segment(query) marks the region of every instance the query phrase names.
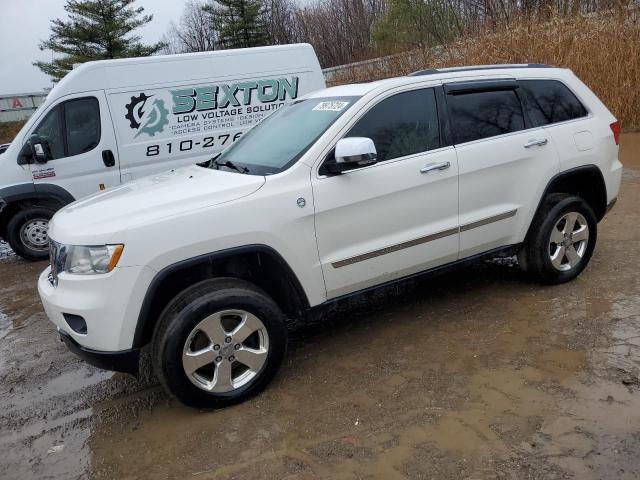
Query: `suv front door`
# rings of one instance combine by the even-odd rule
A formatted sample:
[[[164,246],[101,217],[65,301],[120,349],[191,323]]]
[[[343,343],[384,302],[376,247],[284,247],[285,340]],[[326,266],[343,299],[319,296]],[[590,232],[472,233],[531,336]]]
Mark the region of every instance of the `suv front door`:
[[[559,161],[552,137],[542,128],[534,127],[522,107],[522,93],[516,80],[498,80],[494,81],[463,82],[444,85],[451,128],[459,166],[460,259],[522,241],[548,180],[559,171]]]
[[[31,163],[30,168],[36,188],[41,184],[55,184],[61,186],[77,199],[110,187],[120,185],[120,175],[118,157],[114,133],[107,107],[104,92],[97,91],[69,97],[51,108],[29,134],[36,134],[48,144],[52,159],[45,163]]]
[[[378,155],[378,164],[349,171],[339,175],[322,175],[323,168],[313,180],[317,243],[327,290],[328,298],[333,298],[456,260],[458,253],[458,169],[455,150],[441,139],[435,88],[422,88],[394,94],[378,101],[353,123],[345,137],[367,137],[373,139]]]

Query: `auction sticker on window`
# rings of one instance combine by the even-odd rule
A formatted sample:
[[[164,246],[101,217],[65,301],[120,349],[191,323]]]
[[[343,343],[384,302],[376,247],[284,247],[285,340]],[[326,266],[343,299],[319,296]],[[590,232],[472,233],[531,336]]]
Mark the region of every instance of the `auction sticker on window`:
[[[316,111],[333,111],[338,112],[343,110],[349,103],[344,101],[324,101],[319,103],[311,110]]]

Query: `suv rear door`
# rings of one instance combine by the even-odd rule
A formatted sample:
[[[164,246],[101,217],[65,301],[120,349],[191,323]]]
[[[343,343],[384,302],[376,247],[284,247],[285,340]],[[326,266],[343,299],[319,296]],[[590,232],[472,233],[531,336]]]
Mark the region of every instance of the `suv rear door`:
[[[458,254],[458,194],[457,163],[455,151],[443,137],[436,98],[441,92],[438,87],[390,92],[373,102],[352,123],[344,137],[367,137],[373,140],[378,153],[378,163],[332,176],[319,175],[313,179],[316,231],[319,254],[329,299],[455,260]]]
[[[521,241],[538,204],[540,196],[549,179],[559,171],[559,163],[552,137],[542,128],[534,127],[522,104],[523,95],[517,82],[512,79],[455,82],[444,85],[453,140],[457,154],[459,169],[460,257],[462,258]]]
[[[518,81],[525,98],[529,116],[534,124],[543,127],[556,144],[562,164],[562,170],[592,164],[599,164],[603,155],[596,140],[598,129],[597,120],[585,107],[569,87],[559,80],[555,79],[524,79]],[[606,135],[610,134],[609,128],[605,128]]]

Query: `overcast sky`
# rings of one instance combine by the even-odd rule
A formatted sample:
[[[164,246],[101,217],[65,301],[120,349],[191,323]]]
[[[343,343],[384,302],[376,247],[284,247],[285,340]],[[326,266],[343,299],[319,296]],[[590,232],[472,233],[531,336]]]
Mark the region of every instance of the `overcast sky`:
[[[42,91],[41,89],[52,86],[49,77],[43,74],[32,62],[42,60],[51,61],[51,51],[39,51],[38,42],[50,36],[50,20],[56,18],[66,18],[65,0],[0,0],[0,94],[26,93]],[[134,5],[143,6],[146,12],[154,15],[153,20],[138,31],[146,43],[158,42],[173,20],[177,22],[182,12],[186,0],[137,0]]]

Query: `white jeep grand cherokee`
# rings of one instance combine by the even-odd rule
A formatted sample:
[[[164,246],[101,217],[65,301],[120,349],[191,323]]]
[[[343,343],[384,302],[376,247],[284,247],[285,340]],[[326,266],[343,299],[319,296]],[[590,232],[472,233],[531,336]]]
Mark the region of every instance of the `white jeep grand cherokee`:
[[[279,109],[206,167],[194,166],[136,181],[70,205],[57,213],[50,226],[51,264],[39,278],[39,291],[46,311],[67,346],[90,363],[113,370],[137,373],[140,347],[151,343],[155,371],[165,387],[185,404],[202,408],[220,407],[241,401],[263,389],[277,372],[288,343],[284,317],[302,318],[338,299],[442,267],[507,250],[518,254],[521,266],[546,284],[570,281],[585,268],[595,248],[597,225],[616,199],[621,179],[621,164],[618,160],[619,123],[595,95],[569,71],[536,64],[421,71],[411,76],[325,89]]]

